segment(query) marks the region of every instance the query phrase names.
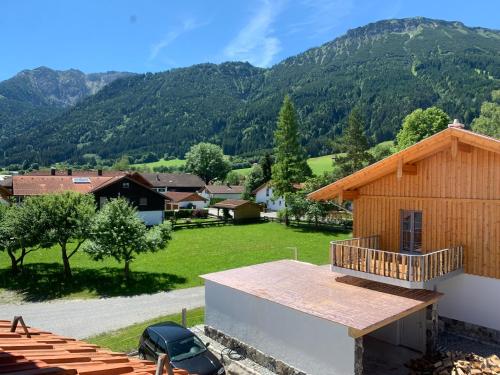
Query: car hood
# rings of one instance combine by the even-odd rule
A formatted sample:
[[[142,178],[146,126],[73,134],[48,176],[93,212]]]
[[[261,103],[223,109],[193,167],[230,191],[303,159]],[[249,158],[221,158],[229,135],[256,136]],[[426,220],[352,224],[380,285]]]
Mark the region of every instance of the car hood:
[[[180,369],[184,369],[190,373],[201,375],[209,375],[216,374],[217,370],[223,366],[218,359],[208,350],[206,351],[194,357],[185,360],[179,361],[172,361],[172,365]]]

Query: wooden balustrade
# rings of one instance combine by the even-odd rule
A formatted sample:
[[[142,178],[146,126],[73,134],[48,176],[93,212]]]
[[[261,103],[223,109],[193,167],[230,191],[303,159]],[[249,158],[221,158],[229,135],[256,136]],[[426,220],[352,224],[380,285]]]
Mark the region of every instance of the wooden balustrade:
[[[463,267],[463,246],[457,246],[424,254],[412,254],[384,251],[379,249],[380,242],[378,236],[369,236],[371,237],[356,238],[340,241],[331,241],[330,260],[332,265],[338,267],[413,282],[424,282],[447,274]]]

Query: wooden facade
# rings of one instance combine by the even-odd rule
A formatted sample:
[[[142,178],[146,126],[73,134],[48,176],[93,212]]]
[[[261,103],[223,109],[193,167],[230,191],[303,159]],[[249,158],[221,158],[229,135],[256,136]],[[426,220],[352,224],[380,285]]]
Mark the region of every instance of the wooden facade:
[[[500,141],[484,137],[464,130],[448,129],[388,158],[385,163],[380,162],[333,184],[312,194],[311,198],[326,199],[337,197],[354,200],[354,237],[380,236],[380,250],[399,252],[401,247],[401,210],[414,210],[422,212],[422,254],[463,245],[465,273],[500,279]]]

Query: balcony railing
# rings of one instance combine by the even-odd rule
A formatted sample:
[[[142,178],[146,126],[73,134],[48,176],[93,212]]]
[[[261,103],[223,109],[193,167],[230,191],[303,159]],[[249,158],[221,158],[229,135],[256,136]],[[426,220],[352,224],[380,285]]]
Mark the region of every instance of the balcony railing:
[[[379,236],[371,236],[331,242],[331,263],[333,267],[345,269],[403,281],[405,282],[422,284],[435,278],[440,277],[463,268],[463,246],[456,246],[424,254],[410,254],[379,250],[380,241]]]

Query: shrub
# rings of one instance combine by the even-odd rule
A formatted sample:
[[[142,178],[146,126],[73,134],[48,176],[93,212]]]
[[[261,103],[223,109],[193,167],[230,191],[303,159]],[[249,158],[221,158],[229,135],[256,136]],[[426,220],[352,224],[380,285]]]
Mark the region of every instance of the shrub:
[[[194,218],[203,218],[203,219],[208,217],[208,209],[195,209],[194,211],[193,209],[192,216]]]

